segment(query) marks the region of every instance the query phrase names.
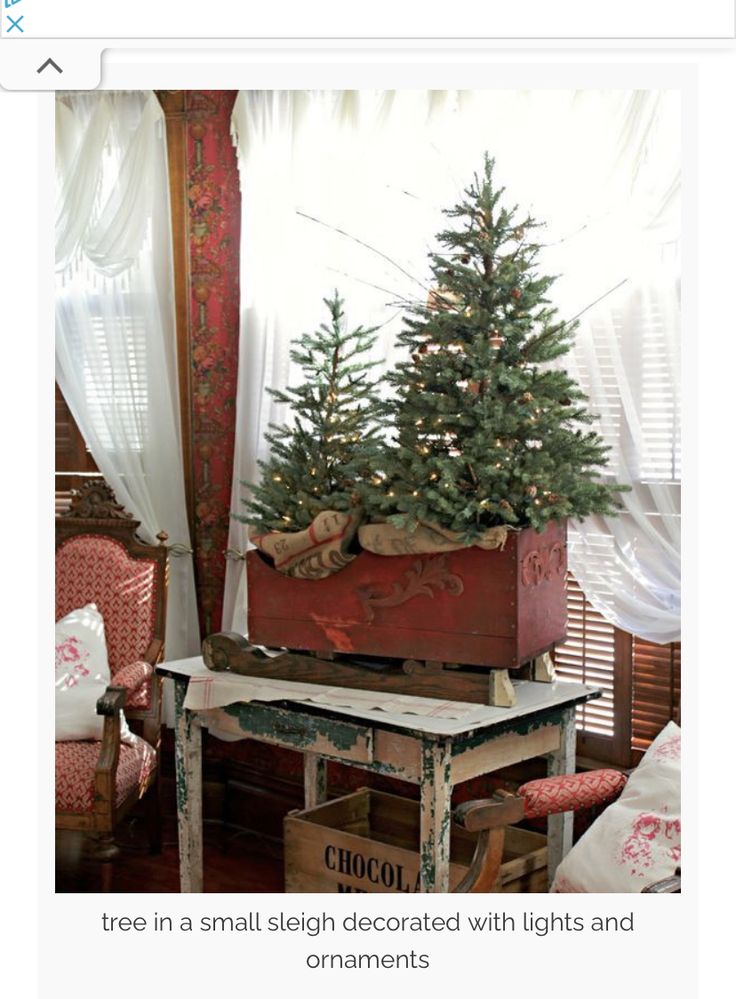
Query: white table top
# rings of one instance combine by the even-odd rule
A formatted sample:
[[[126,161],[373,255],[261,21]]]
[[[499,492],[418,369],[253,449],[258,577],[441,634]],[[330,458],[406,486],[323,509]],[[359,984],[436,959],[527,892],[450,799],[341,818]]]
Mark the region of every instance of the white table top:
[[[600,696],[598,688],[584,684],[559,680],[549,683],[513,681],[517,704],[508,708],[453,702],[459,717],[449,718],[415,713],[416,698],[399,695],[372,695],[373,701],[385,696],[388,709],[367,708],[359,703],[350,704],[351,694],[361,695],[349,689],[269,679],[266,686],[261,679],[228,673],[214,673],[207,668],[200,656],[188,659],[161,663],[157,670],[162,675],[177,678],[226,678],[229,691],[233,694],[226,703],[245,701],[289,701],[372,724],[442,736],[465,735],[475,730],[503,726],[520,718],[542,711],[573,705]],[[423,705],[440,707],[447,702],[422,698]],[[395,709],[405,705],[405,714]],[[327,696],[333,698],[328,702],[323,700]]]

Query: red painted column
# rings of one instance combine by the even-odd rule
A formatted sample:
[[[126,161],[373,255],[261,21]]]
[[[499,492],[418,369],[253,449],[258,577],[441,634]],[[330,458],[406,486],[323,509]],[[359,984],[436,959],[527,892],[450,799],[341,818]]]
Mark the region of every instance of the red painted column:
[[[237,91],[188,91],[187,96],[187,188],[190,289],[189,336],[191,374],[193,508],[195,565],[202,632],[203,636],[220,629],[225,572],[224,550],[227,546],[231,501],[239,331],[239,262],[241,203],[236,153],[230,137],[230,118]]]

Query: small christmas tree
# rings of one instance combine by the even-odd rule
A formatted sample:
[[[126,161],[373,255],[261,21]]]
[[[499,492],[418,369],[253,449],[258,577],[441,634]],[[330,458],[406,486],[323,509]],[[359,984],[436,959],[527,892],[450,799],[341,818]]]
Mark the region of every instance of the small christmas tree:
[[[243,500],[247,513],[234,517],[253,526],[259,534],[269,531],[299,531],[309,526],[317,514],[325,510],[347,511],[361,504],[366,481],[375,468],[381,448],[380,430],[384,417],[385,406],[377,396],[375,382],[368,377],[374,363],[364,357],[376,341],[376,330],[359,327],[349,332],[344,331],[343,302],[336,291],[332,298],[324,300],[330,315],[330,322],[321,325],[316,332],[305,334],[296,341],[290,352],[291,360],[300,366],[305,379],[300,387],[283,391],[267,389],[276,400],[289,406],[294,415],[294,426],[270,424],[266,438],[272,448],[269,461],[258,462],[262,475],[260,484],[241,483],[251,491],[251,498]]]
[[[518,221],[516,209],[501,206],[502,189],[493,185],[493,160],[486,156],[484,170],[466,190],[462,201],[444,213],[459,224],[436,236],[446,253],[433,253],[429,259],[436,286],[426,303],[414,307],[399,338],[411,355],[388,378],[398,391],[393,410],[397,441],[384,460],[385,480],[371,491],[369,509],[372,516],[412,530],[420,523],[431,523],[456,532],[469,544],[488,528],[499,525],[532,526],[540,531],[549,520],[615,511],[618,486],[598,481],[608,450],[598,433],[584,428],[594,420],[584,406],[585,397],[568,373],[547,364],[570,350],[577,323],[561,321],[546,295],[555,278],[538,274],[534,266],[540,247],[532,238],[539,224],[530,217]]]

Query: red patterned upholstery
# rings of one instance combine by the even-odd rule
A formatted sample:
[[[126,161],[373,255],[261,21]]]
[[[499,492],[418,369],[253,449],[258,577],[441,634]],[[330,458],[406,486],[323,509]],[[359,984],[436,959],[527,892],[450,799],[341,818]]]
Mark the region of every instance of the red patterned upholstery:
[[[150,705],[151,693],[151,679],[153,675],[153,666],[145,661],[136,661],[123,667],[113,675],[111,681],[112,685],[125,688],[127,692],[126,701],[126,708],[146,708]]]
[[[92,810],[94,791],[94,773],[99,757],[101,743],[94,741],[76,742],[56,742],[56,811],[82,813]],[[133,745],[121,744],[120,755],[116,776],[116,807],[120,805],[136,786],[141,795],[146,788],[155,768],[156,754],[152,747],[142,739],[136,737]]]
[[[604,804],[618,797],[627,781],[627,776],[619,771],[603,769],[584,773],[538,779],[520,786],[518,793],[524,798],[525,818],[536,818],[567,811],[572,811],[600,804]]]
[[[154,635],[157,581],[154,560],[130,557],[121,541],[89,534],[74,536],[61,543],[56,552],[56,620],[87,603],[95,603],[103,617],[110,669],[113,676],[122,668],[142,660]]]

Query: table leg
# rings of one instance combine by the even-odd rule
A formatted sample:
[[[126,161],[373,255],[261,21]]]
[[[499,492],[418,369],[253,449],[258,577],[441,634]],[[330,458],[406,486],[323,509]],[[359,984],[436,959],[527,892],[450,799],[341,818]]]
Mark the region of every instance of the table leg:
[[[179,839],[180,891],[184,893],[199,893],[203,891],[202,828],[202,783],[201,728],[192,712],[184,709],[184,701],[188,682],[186,678],[175,679],[175,759],[178,835]]]
[[[441,893],[449,891],[449,858],[451,814],[451,744],[449,740],[423,740],[422,745],[420,824],[420,891],[426,893]]]
[[[556,776],[574,773],[576,754],[576,736],[575,707],[565,709],[560,725],[560,748],[548,756],[547,776]],[[557,867],[572,845],[574,812],[567,812],[548,816],[547,820],[548,838],[548,883],[552,883]]]
[[[327,761],[316,753],[306,752],[303,754],[304,764],[304,800],[306,809],[310,809],[325,802],[327,798]]]

